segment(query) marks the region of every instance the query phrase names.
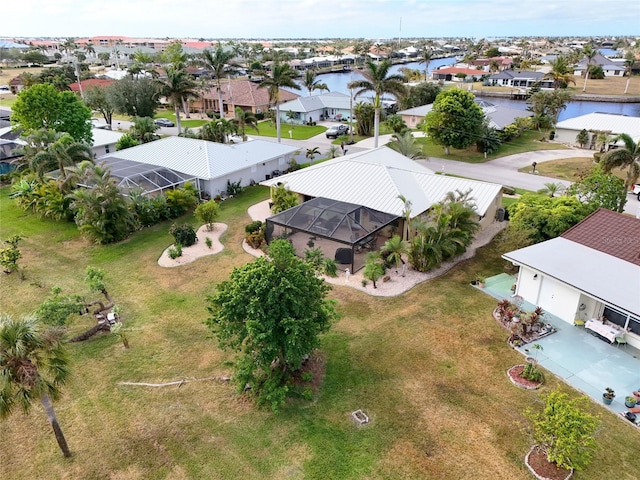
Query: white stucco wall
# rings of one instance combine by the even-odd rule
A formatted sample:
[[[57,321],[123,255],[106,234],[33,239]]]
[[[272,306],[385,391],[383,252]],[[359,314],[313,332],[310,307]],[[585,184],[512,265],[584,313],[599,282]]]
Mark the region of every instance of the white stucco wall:
[[[522,267],[519,274],[517,292],[515,292],[527,301],[558,317],[568,323],[573,324],[580,301],[581,296],[580,292],[550,277],[547,277],[540,273],[526,267]]]

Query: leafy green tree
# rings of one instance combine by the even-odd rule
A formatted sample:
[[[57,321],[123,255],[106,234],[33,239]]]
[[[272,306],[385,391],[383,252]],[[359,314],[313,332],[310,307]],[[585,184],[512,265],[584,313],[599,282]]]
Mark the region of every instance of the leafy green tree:
[[[485,52],[485,57],[490,58],[496,57],[500,56],[500,50],[496,47],[489,47]]]
[[[614,211],[623,212],[627,199],[627,190],[624,181],[614,175],[604,173],[602,166],[598,164],[592,167],[589,172],[568,188],[566,193],[577,197],[581,201],[591,206],[593,211],[599,208],[605,208]]]
[[[241,392],[246,391],[247,385],[259,404],[267,404],[276,412],[283,406],[292,375],[300,368],[303,362],[319,345],[319,336],[327,331],[336,316],[333,303],[326,299],[330,288],[323,280],[316,277],[313,268],[297,257],[291,244],[283,240],[276,240],[270,244],[268,259],[263,257],[233,270],[229,279],[220,283],[215,293],[208,298],[210,318],[206,322],[213,332],[221,347],[238,352],[233,381]]]
[[[28,50],[22,54],[22,59],[24,62],[36,64],[42,64],[49,63],[49,58],[41,52],[36,50]]]
[[[148,143],[156,140],[161,137],[156,133],[159,128],[151,117],[134,117],[133,122],[129,130],[129,135],[135,140],[141,143]]]
[[[194,213],[196,218],[201,222],[207,224],[207,230],[212,231],[214,227],[215,220],[219,213],[219,204],[212,199],[197,206]]]
[[[283,184],[279,184],[276,186],[271,188],[271,200],[273,204],[271,208],[271,213],[276,214],[298,205],[299,201],[297,193],[290,190]]]
[[[426,132],[433,142],[445,148],[445,153],[449,154],[450,147],[464,149],[475,143],[482,131],[484,116],[482,109],[474,102],[474,95],[458,88],[441,92],[436,99],[430,112],[426,115],[424,123]]]
[[[0,416],[5,417],[11,414],[16,407],[20,408],[24,413],[28,413],[36,399],[40,400],[53,430],[58,444],[65,458],[72,456],[57,418],[52,402],[60,397],[60,387],[64,385],[69,375],[67,355],[60,330],[43,330],[33,316],[18,320],[3,314],[0,318]]]
[[[583,203],[575,197],[566,196],[558,197],[551,197],[539,194],[527,193],[520,197],[519,201],[508,206],[510,222],[510,227],[519,230],[535,231],[532,236],[532,240],[536,243],[557,237],[568,229],[582,220],[592,212],[592,207]]]
[[[403,109],[407,109],[433,103],[437,97],[441,90],[441,86],[431,83],[424,82],[414,86],[409,86],[407,95],[400,99],[400,104]]]
[[[134,138],[131,134],[127,133],[122,136],[115,144],[116,151],[117,151],[136,146],[140,144],[140,142]]]
[[[108,86],[111,100],[115,108],[116,112],[133,117],[148,117],[153,118],[158,108],[160,93],[156,81],[147,77],[137,78],[128,76]]]
[[[70,315],[79,313],[84,308],[84,302],[78,295],[62,295],[62,289],[56,285],[51,292],[53,294],[42,302],[35,312],[36,317],[42,323],[54,326],[65,326]]]
[[[589,139],[589,134],[586,129],[583,129],[577,134],[576,138],[576,142],[580,145],[580,148],[584,148],[584,146],[588,143]]]
[[[329,87],[324,83],[320,82],[317,78],[317,72],[313,69],[306,69],[304,77],[302,83],[304,87],[308,90],[310,97],[313,91],[317,90],[324,91],[330,91]]]
[[[103,87],[93,87],[84,91],[84,103],[93,110],[99,111],[102,115],[107,125],[111,126],[113,115],[116,110],[116,105],[111,93],[112,89],[110,85]]]
[[[392,94],[399,100],[408,93],[404,84],[407,80],[403,75],[397,74],[389,74],[391,63],[387,60],[377,63],[370,60],[365,63],[366,68],[361,73],[365,80],[357,80],[349,83],[348,88],[356,90],[355,97],[367,92],[374,92],[374,98],[373,104],[374,108],[374,148],[378,147],[380,117],[381,99],[384,94]]]
[[[534,123],[534,128],[545,129],[553,128],[557,122],[559,113],[566,108],[573,95],[568,91],[558,90],[552,91],[539,91],[533,94],[528,98],[527,103],[531,105],[528,109],[534,113],[533,121]]]
[[[235,107],[235,118],[230,121],[236,126],[238,133],[243,137],[243,141],[247,141],[246,128],[250,128],[254,130],[259,133],[258,125],[258,121],[256,117],[249,111],[244,110],[239,107]]]
[[[595,435],[600,422],[598,417],[588,413],[590,401],[585,395],[571,400],[568,395],[556,389],[545,396],[545,405],[542,412],[536,412],[530,407],[525,410],[525,414],[533,423],[533,437],[536,443],[543,448],[546,453],[548,461],[562,468],[569,469],[582,470],[589,465],[597,445]]]
[[[627,168],[627,173],[625,181],[625,188],[631,189],[640,176],[640,142],[635,142],[631,136],[627,134],[621,134],[614,138],[613,142],[623,141],[624,147],[611,150],[600,157],[600,163],[603,167],[604,172],[608,173],[615,168]]]
[[[270,101],[276,108],[276,123],[277,141],[281,144],[281,137],[280,98],[280,89],[284,87],[290,88],[296,90],[302,89],[294,80],[298,73],[287,63],[282,63],[275,61],[272,66],[270,75],[265,77],[257,88],[268,88]]]
[[[182,64],[173,64],[167,70],[165,80],[157,79],[161,95],[165,96],[173,105],[176,118],[176,122],[179,135],[181,132],[181,126],[180,111],[183,102],[190,98],[197,98],[199,95],[196,89],[196,84],[191,75],[187,72],[186,67]]]
[[[396,136],[403,134],[406,131],[408,131],[408,128],[401,115],[394,114],[386,117],[384,123],[393,131]]]
[[[72,136],[76,141],[84,141],[91,144],[92,138],[90,119],[91,119],[91,110],[87,107],[71,92],[59,92],[51,84],[38,84],[23,90],[19,93],[16,101],[12,107],[12,121],[19,124],[26,134],[42,128],[50,129],[59,132],[65,132]]]

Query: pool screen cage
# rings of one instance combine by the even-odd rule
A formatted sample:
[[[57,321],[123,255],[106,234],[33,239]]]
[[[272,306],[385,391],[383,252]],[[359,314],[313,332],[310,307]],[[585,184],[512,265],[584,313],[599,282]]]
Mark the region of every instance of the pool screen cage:
[[[379,248],[397,230],[399,217],[359,205],[317,197],[266,219],[266,240],[268,244],[275,239],[288,239],[293,245],[298,256],[304,258],[307,250],[320,249],[324,257],[336,260],[338,268],[343,271],[349,268],[351,272],[356,272],[364,266],[366,254]]]

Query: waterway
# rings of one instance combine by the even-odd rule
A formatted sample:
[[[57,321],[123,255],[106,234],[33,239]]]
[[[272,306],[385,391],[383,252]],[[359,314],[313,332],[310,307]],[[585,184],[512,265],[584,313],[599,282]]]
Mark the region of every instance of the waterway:
[[[640,103],[626,103],[579,101],[573,101],[568,104],[566,109],[561,112],[558,119],[560,121],[596,112],[621,114],[629,116],[640,117]],[[356,68],[350,72],[321,74],[317,77],[319,81],[326,84],[331,92],[340,92],[349,95],[348,84],[352,81],[364,78]],[[526,110],[528,106],[527,101],[492,97],[485,97],[486,100],[497,105],[505,106],[516,109]],[[454,57],[434,59],[429,63],[429,73],[441,66],[453,65],[456,61]],[[416,62],[391,66],[390,72],[397,73],[403,67],[424,71],[424,65]],[[301,91],[294,91],[303,96],[309,96],[304,86]]]

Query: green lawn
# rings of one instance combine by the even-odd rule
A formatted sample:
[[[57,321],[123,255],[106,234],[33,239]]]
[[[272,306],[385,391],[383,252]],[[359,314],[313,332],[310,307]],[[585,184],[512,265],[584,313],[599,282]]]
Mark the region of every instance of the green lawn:
[[[432,143],[428,138],[417,138],[415,143],[420,143],[424,145],[424,151],[429,157],[444,158],[471,163],[482,163],[493,159],[515,154],[539,150],[556,150],[565,149],[569,148],[561,144],[539,141],[542,135],[537,131],[528,131],[518,138],[502,144],[498,150],[492,154],[487,155],[486,160],[482,153],[476,151],[475,146],[465,150],[450,149],[450,154],[446,155],[443,147]]]
[[[525,432],[524,408],[539,405],[540,395],[559,383],[552,375],[542,391],[525,391],[512,386],[504,372],[524,358],[506,345],[508,334],[490,315],[496,301],[468,285],[475,273],[496,274],[504,267],[495,244],[481,249],[476,257],[396,298],[379,298],[342,286],[334,286],[331,293],[341,317],[321,342],[326,370],[319,395],[311,402],[294,400],[278,415],[256,408],[224,382],[205,380],[167,388],[129,387],[118,382],[165,382],[183,379],[205,379],[229,375],[231,354],[220,351],[203,323],[207,316],[206,298],[234,268],[254,259],[240,248],[249,206],[268,197],[268,188],[254,186],[238,197],[221,203],[220,220],[230,226],[221,239],[226,248],[219,254],[170,270],[157,266],[158,257],[173,241],[168,232],[171,221],[142,230],[118,245],[95,246],[80,238],[74,225],[44,221],[17,209],[4,186],[0,191],[0,238],[23,232],[21,265],[26,268],[26,279],[3,274],[0,301],[3,312],[18,316],[31,312],[56,284],[66,293],[78,293],[93,299],[82,280],[88,264],[104,269],[110,294],[122,308],[131,348],[125,351],[117,337],[104,334],[86,342],[69,345],[72,373],[62,398],[54,404],[74,457],[67,460],[60,454],[43,412],[37,404],[28,417],[18,412],[0,423],[0,477],[15,480],[39,478],[154,479],[192,478],[231,479],[390,479],[531,478],[522,461],[531,443]],[[640,434],[594,401],[589,410],[602,416],[602,425],[596,437],[599,448],[590,467],[579,475],[582,480],[610,479],[612,472],[640,472]],[[362,407],[373,420],[367,427],[355,427],[349,414]],[[88,317],[75,317],[69,331],[75,334],[93,325]],[[196,223],[191,215],[175,221]]]
[[[192,128],[199,127],[209,122],[209,120],[195,119],[186,119],[183,113],[180,116],[181,120],[181,124],[182,128]],[[175,112],[168,110],[161,110],[156,113],[155,118],[165,118],[170,120],[175,123],[176,119]]]
[[[306,140],[322,133],[326,131],[326,127],[317,125],[316,126],[294,125],[283,122],[281,124],[281,138],[289,138],[289,132],[291,129],[291,138],[297,140]],[[255,130],[247,129],[246,132],[249,136],[256,135],[270,137],[277,137],[275,121],[273,123],[269,120],[259,121],[258,126],[259,132],[255,132]]]
[[[593,157],[579,157],[577,158],[568,158],[538,163],[536,169],[539,174],[549,177],[575,182],[594,165]],[[626,169],[617,168],[612,170],[613,174],[622,180],[626,180]],[[519,171],[529,173],[531,170],[531,166],[520,168]]]
[[[11,108],[17,100],[17,96],[13,95],[0,95],[0,107],[6,107]]]

